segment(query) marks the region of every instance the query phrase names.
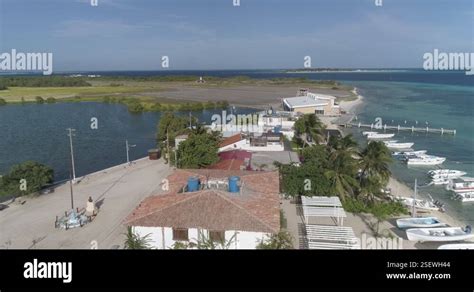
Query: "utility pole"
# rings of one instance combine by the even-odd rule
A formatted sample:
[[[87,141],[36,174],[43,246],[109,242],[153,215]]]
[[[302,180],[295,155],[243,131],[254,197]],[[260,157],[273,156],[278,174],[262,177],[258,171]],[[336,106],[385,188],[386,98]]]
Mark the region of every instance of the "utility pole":
[[[71,174],[71,170],[70,172],[70,188],[71,204],[71,209],[74,210],[74,205],[73,192],[73,188]]]
[[[70,142],[70,154],[71,158],[72,176],[72,180],[74,183],[76,179],[75,172],[74,155],[73,149],[72,136],[73,138],[74,134],[73,132],[76,130],[72,128],[69,128],[67,129],[69,133],[68,134]]]
[[[166,141],[167,139],[167,152],[168,164],[170,168],[171,166],[171,157],[169,145],[169,131],[167,127],[167,131],[166,133],[167,137]]]
[[[128,140],[126,140],[126,148],[127,160],[127,164],[131,165],[129,164],[131,164],[129,158],[129,151],[131,147],[135,147],[137,145],[130,145],[128,142]]]
[[[412,212],[412,217],[415,218],[416,216],[416,206],[415,208],[416,203],[417,191],[417,180],[415,177],[414,197],[413,199]]]

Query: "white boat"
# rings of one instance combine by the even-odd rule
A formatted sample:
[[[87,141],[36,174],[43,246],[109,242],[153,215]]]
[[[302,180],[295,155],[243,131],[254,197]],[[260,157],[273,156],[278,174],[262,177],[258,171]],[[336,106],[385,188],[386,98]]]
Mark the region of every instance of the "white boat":
[[[437,242],[444,241],[459,241],[474,238],[474,235],[471,231],[471,227],[466,225],[466,228],[456,227],[450,227],[428,228],[418,228],[410,229],[406,230],[408,240],[413,241],[433,241]]]
[[[474,192],[474,180],[471,178],[462,177],[457,180],[453,180],[447,185],[446,189],[458,193]]]
[[[385,144],[388,148],[397,149],[410,149],[414,144],[415,143],[409,142],[403,143],[399,143],[390,141],[386,141]]]
[[[447,225],[446,223],[442,223],[438,218],[434,217],[421,217],[417,218],[405,218],[396,220],[397,226],[400,228],[430,228],[446,226]]]
[[[450,183],[450,180],[445,178],[433,178],[431,182],[432,184],[437,185],[446,185]]]
[[[420,150],[416,151],[408,151],[394,152],[393,155],[410,156],[416,156],[424,154],[428,153],[427,152],[427,150]]]
[[[365,131],[361,133],[366,136],[368,135],[377,134],[379,133],[377,132],[369,131]]]
[[[366,136],[369,135],[373,134],[377,134],[379,132],[369,131],[363,131],[362,134]]]
[[[460,200],[462,202],[474,202],[474,190],[473,192],[469,192],[459,193],[456,194],[456,199]]]
[[[394,137],[395,134],[384,134],[374,133],[376,134],[371,134],[367,135],[367,139],[375,140],[378,139],[388,139]]]
[[[408,158],[407,160],[407,164],[412,165],[436,165],[441,164],[447,159],[443,157],[442,157],[427,155],[420,155],[420,156]]]
[[[438,247],[438,250],[467,250],[474,249],[474,243],[461,243],[457,244],[448,244],[442,245]]]
[[[443,169],[439,169],[437,170],[431,170],[427,173],[433,178],[442,178],[453,179],[461,177],[464,175],[466,175],[466,172],[461,171],[457,170]]]
[[[414,199],[410,197],[396,197],[395,199],[399,201],[403,204],[409,207],[411,207],[414,205],[417,209],[424,210],[438,210],[441,208],[434,203],[435,202],[419,199]]]

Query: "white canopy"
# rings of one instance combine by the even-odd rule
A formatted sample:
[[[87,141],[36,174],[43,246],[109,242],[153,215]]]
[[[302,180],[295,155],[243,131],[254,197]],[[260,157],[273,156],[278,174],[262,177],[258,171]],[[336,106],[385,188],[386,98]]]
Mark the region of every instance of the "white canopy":
[[[337,222],[342,224],[343,224],[343,218],[347,217],[347,216],[343,208],[337,207],[319,207],[307,206],[303,205],[303,214],[305,218],[305,222],[308,223],[309,216],[310,217],[332,217],[337,218]]]
[[[360,247],[358,239],[355,236],[353,229],[350,227],[330,226],[320,225],[315,225],[305,224],[306,232],[306,237],[308,241],[308,245],[309,249],[359,249]]]
[[[332,197],[320,197],[322,196],[311,197],[301,196],[302,204],[304,206],[323,206],[338,207],[342,207],[341,201],[340,201],[339,197],[336,196]]]

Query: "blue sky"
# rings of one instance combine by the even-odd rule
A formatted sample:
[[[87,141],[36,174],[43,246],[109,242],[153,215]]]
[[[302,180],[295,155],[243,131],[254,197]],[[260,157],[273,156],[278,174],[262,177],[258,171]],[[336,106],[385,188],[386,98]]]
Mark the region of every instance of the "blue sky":
[[[296,68],[303,67],[304,56],[311,55],[313,67],[369,67],[374,68],[401,67],[422,67],[423,54],[437,49],[448,52],[474,52],[474,0],[383,0],[383,6],[376,7],[373,0],[240,0],[241,7],[234,7],[231,0],[98,0],[99,6],[92,7],[89,0],[0,0],[0,51],[9,51],[13,48],[23,52],[53,52],[55,71],[94,70],[161,70],[161,56],[166,55],[170,57],[170,69],[251,69]]]

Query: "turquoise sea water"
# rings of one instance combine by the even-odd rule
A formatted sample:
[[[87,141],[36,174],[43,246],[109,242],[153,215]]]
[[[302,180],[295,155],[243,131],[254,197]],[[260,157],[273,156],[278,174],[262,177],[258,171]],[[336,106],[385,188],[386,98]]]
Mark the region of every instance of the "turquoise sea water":
[[[474,176],[474,86],[458,85],[433,84],[410,82],[364,81],[347,82],[358,87],[360,93],[364,98],[364,102],[358,109],[358,120],[363,123],[373,123],[377,117],[382,118],[384,124],[391,125],[446,128],[458,130],[456,135],[403,132],[395,132],[395,140],[415,143],[414,150],[428,150],[429,154],[441,156],[448,158],[441,167],[466,171],[468,176]],[[450,192],[446,191],[443,186],[428,186],[419,188],[420,195],[430,193],[432,197],[445,203],[448,213],[469,224],[474,224],[474,203],[463,203],[453,200]],[[426,171],[437,167],[409,167],[401,161],[395,161],[392,166],[392,171],[397,178],[413,188],[415,178],[418,178],[418,186],[428,185],[429,181]],[[352,129],[351,131],[360,143],[366,143],[366,139],[361,136],[362,129]]]

